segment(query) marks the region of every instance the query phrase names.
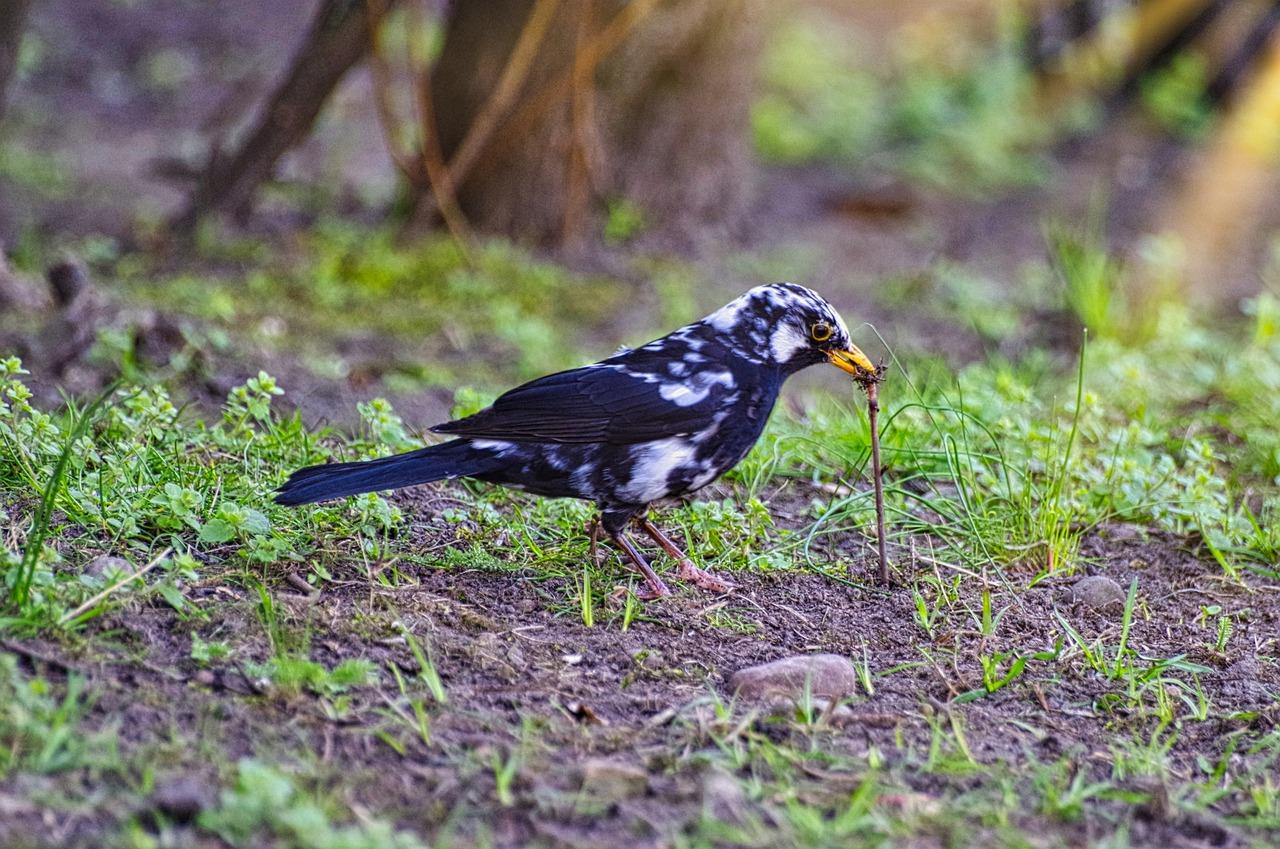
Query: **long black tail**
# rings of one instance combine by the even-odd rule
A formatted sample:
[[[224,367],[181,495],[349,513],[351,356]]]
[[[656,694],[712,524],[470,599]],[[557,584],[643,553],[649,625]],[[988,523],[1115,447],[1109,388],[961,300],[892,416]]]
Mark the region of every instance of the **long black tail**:
[[[467,440],[458,439],[441,444],[393,456],[367,461],[325,464],[307,467],[297,471],[277,490],[275,500],[282,505],[299,505],[370,492],[393,489],[444,479],[483,473],[492,469],[501,462],[492,451],[475,447]]]

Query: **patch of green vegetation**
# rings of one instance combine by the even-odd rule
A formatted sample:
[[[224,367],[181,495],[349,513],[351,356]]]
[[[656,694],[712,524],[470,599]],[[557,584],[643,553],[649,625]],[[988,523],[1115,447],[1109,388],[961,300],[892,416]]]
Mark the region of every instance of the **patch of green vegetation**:
[[[74,185],[66,164],[48,151],[30,148],[14,139],[0,140],[0,180],[36,193],[39,197],[52,200],[66,197]]]
[[[51,773],[110,762],[114,754],[115,740],[113,733],[102,731],[88,731],[81,723],[89,706],[83,679],[74,675],[69,678],[60,697],[45,678],[28,676],[19,670],[16,656],[0,650],[0,780],[16,771]]]
[[[983,193],[999,187],[1037,182],[1043,173],[1040,151],[1053,132],[1048,118],[1038,113],[1032,97],[1032,77],[1011,34],[988,49],[976,50],[957,65],[940,60],[934,52],[907,44],[895,45],[893,64],[887,72],[869,69],[858,57],[868,52],[841,40],[841,28],[810,20],[791,20],[774,35],[764,61],[764,90],[753,108],[752,119],[756,147],[766,158],[787,163],[824,159],[847,163],[863,170],[893,170],[951,191]]]
[[[604,229],[605,241],[614,244],[624,243],[642,232],[647,223],[644,211],[640,206],[624,198],[608,201]]]
[[[299,849],[424,849],[425,844],[412,833],[398,830],[390,823],[375,817],[362,816],[356,825],[335,825],[333,813],[317,799],[299,789],[295,779],[280,769],[252,759],[240,760],[235,785],[224,791],[216,808],[200,815],[199,826],[235,847],[261,846],[268,840],[271,845]]]
[[[1184,50],[1163,67],[1143,78],[1140,85],[1140,101],[1147,113],[1165,129],[1181,137],[1194,141],[1204,139],[1213,124],[1213,112],[1205,97],[1208,81],[1208,67],[1204,57],[1194,52]]]
[[[498,379],[529,378],[580,362],[586,339],[562,331],[567,327],[607,327],[629,295],[624,284],[610,278],[578,276],[499,240],[480,242],[465,253],[449,238],[434,234],[412,243],[400,243],[391,227],[376,232],[331,220],[299,236],[297,244],[281,250],[252,239],[222,239],[216,230],[201,238],[201,254],[218,269],[202,275],[168,275],[155,270],[141,256],[122,257],[116,269],[133,299],[197,317],[267,348],[285,348],[327,379],[344,379],[358,363],[340,353],[342,341],[355,342],[380,370],[392,375],[406,387],[429,385],[452,386],[462,382],[491,383]]]
[[[1241,348],[1240,333],[1211,331],[1196,323],[1184,306],[1164,304],[1151,339],[1131,346],[1109,338],[1090,343],[1081,370],[1070,383],[1040,355],[1016,364],[996,361],[970,366],[951,378],[933,372],[892,374],[884,392],[883,439],[887,465],[901,470],[887,492],[892,522],[903,537],[924,533],[944,543],[949,556],[972,570],[1021,563],[1045,574],[1074,566],[1075,545],[1084,530],[1106,522],[1135,522],[1179,533],[1201,535],[1229,575],[1242,568],[1269,571],[1277,547],[1272,527],[1280,514],[1276,436],[1263,422],[1280,415],[1273,386],[1280,377],[1280,340],[1268,329],[1271,296],[1260,298],[1254,343]],[[793,476],[815,483],[857,481],[866,474],[869,433],[856,392],[847,404],[829,400],[818,404],[804,422],[779,417],[734,477],[741,481]],[[869,487],[841,485],[809,506],[813,526],[790,542],[805,552],[823,536],[871,526]]]

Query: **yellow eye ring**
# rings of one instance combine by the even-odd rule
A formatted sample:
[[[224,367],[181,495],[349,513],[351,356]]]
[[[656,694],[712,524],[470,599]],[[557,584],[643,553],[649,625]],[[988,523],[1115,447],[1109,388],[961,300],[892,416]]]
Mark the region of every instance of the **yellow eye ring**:
[[[817,342],[824,342],[830,339],[834,332],[832,326],[824,322],[817,322],[811,326],[811,338]]]

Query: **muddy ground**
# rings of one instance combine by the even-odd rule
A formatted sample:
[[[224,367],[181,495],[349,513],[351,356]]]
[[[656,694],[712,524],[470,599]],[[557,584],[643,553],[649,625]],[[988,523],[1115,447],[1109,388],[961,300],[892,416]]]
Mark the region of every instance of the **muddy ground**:
[[[1078,818],[1045,816],[1030,786],[1011,786],[1025,801],[1011,823],[1034,846],[1083,845],[1120,829],[1135,846],[1247,846],[1269,838],[1230,823],[1242,800],[1229,793],[1205,812],[1189,813],[1169,796],[1222,757],[1226,740],[1239,744],[1231,769],[1272,768],[1246,746],[1277,728],[1280,670],[1274,660],[1280,625],[1280,585],[1256,576],[1234,582],[1181,541],[1115,525],[1088,534],[1075,575],[1024,586],[1020,577],[952,582],[954,572],[898,551],[894,587],[871,585],[872,562],[858,562],[853,579],[811,571],[734,574],[739,590],[723,598],[687,588],[651,604],[624,631],[619,610],[603,611],[591,629],[571,612],[572,582],[517,572],[399,564],[400,581],[381,586],[352,562],[317,594],[276,590],[281,628],[307,641],[312,659],[331,667],[348,658],[369,660],[381,669],[379,685],[355,688],[345,706],[310,692],[278,692],[249,670],[272,655],[255,591],[220,581],[216,565],[185,593],[196,610],[182,616],[163,603],[112,613],[68,647],[40,640],[4,643],[33,670],[54,679],[82,675],[96,698],[86,727],[115,728],[126,756],[146,754],[161,793],[173,783],[206,806],[216,797],[218,767],[245,757],[312,765],[331,794],[426,835],[449,834],[446,845],[593,846],[625,839],[631,846],[676,846],[706,818],[773,824],[786,836],[785,800],[745,792],[760,763],[735,764],[723,754],[751,735],[799,746],[819,745],[831,766],[807,763],[794,780],[795,794],[808,801],[837,800],[859,788],[868,763],[883,758],[885,779],[895,791],[878,801],[928,814],[995,782],[1007,766],[1026,775],[1027,762],[1065,762],[1087,782],[1115,780],[1115,802],[1091,803]],[[1122,603],[1092,609],[1069,589],[1086,573],[1138,585],[1129,644],[1136,664],[1172,659],[1191,664],[1211,708],[1206,719],[1179,702],[1170,727],[1158,726],[1154,696],[1128,701],[1117,696],[1126,686],[1091,669],[1069,640],[1056,659],[1030,661],[1023,676],[989,696],[966,702],[955,697],[982,686],[981,655],[1052,651],[1067,622],[1089,643],[1114,649],[1122,638]],[[61,792],[87,795],[73,811],[57,810],[49,780],[20,775],[0,785],[0,845],[97,846],[130,818],[156,804],[117,777]],[[729,676],[744,666],[818,651],[864,661],[874,687],[818,709],[811,723],[796,723],[794,709],[731,700]],[[397,730],[385,710],[395,692],[388,670],[420,671],[398,628],[403,624],[429,647],[448,699],[429,707],[431,745]],[[1154,732],[1169,740],[1168,784],[1123,775],[1124,748]],[[981,845],[984,824],[958,844],[941,814],[902,845]],[[411,529],[425,552],[455,544],[457,530],[421,513]],[[231,660],[198,666],[191,658],[192,635],[230,644]],[[498,799],[491,760],[521,757],[510,799]],[[924,768],[942,728],[943,750],[972,756],[965,770]],[[917,624],[915,591],[946,612],[931,637]],[[207,834],[170,824],[163,833],[177,845],[222,845]],[[1212,605],[1237,623],[1224,649],[1216,649]],[[983,587],[999,615],[992,635],[978,631]],[[836,551],[866,551],[863,538],[836,538]],[[398,737],[403,754],[378,737],[381,731]],[[403,506],[422,507],[422,495],[408,494]],[[956,588],[950,603],[937,593],[940,586]]]

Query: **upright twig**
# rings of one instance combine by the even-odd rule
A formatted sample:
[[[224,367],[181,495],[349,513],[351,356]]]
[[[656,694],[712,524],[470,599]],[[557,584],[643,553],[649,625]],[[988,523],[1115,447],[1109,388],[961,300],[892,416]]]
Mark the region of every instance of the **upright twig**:
[[[469,172],[477,157],[487,144],[492,133],[502,117],[507,113],[525,82],[560,0],[537,0],[517,39],[515,46],[493,90],[468,129],[463,139],[449,161],[448,168],[451,178],[460,183]]]
[[[390,67],[383,54],[380,41],[381,23],[386,13],[383,0],[367,0],[365,8],[368,17],[369,37],[369,62],[374,106],[388,154],[397,169],[412,184],[418,184],[420,172],[415,166],[413,153],[402,150],[396,136],[399,120],[392,102]]]
[[[427,62],[417,77],[416,100],[418,105],[422,161],[428,177],[436,203],[452,236],[463,251],[469,264],[471,259],[468,247],[470,243],[470,228],[457,201],[454,176],[444,162],[431,90],[431,65]]]
[[[878,420],[879,409],[878,386],[884,379],[884,366],[882,362],[874,372],[861,372],[853,378],[862,388],[867,395],[872,467],[872,473],[877,525],[877,542],[879,566],[879,580],[882,585],[888,585],[890,581],[887,553],[886,530]],[[850,571],[853,578],[851,564]]]
[[[878,399],[878,382],[870,382],[865,385],[868,403],[873,479],[877,524],[877,540],[879,564],[879,577],[881,584],[887,585],[890,581],[886,548],[886,529],[878,423],[879,404]]]
[[[567,245],[580,231],[590,198],[590,171],[591,141],[589,136],[594,108],[595,87],[591,68],[584,62],[583,48],[591,33],[594,15],[594,0],[585,0],[583,13],[580,18],[575,36],[573,65],[575,70],[571,100],[571,135],[567,153],[566,182],[566,199],[562,222],[561,241]]]

